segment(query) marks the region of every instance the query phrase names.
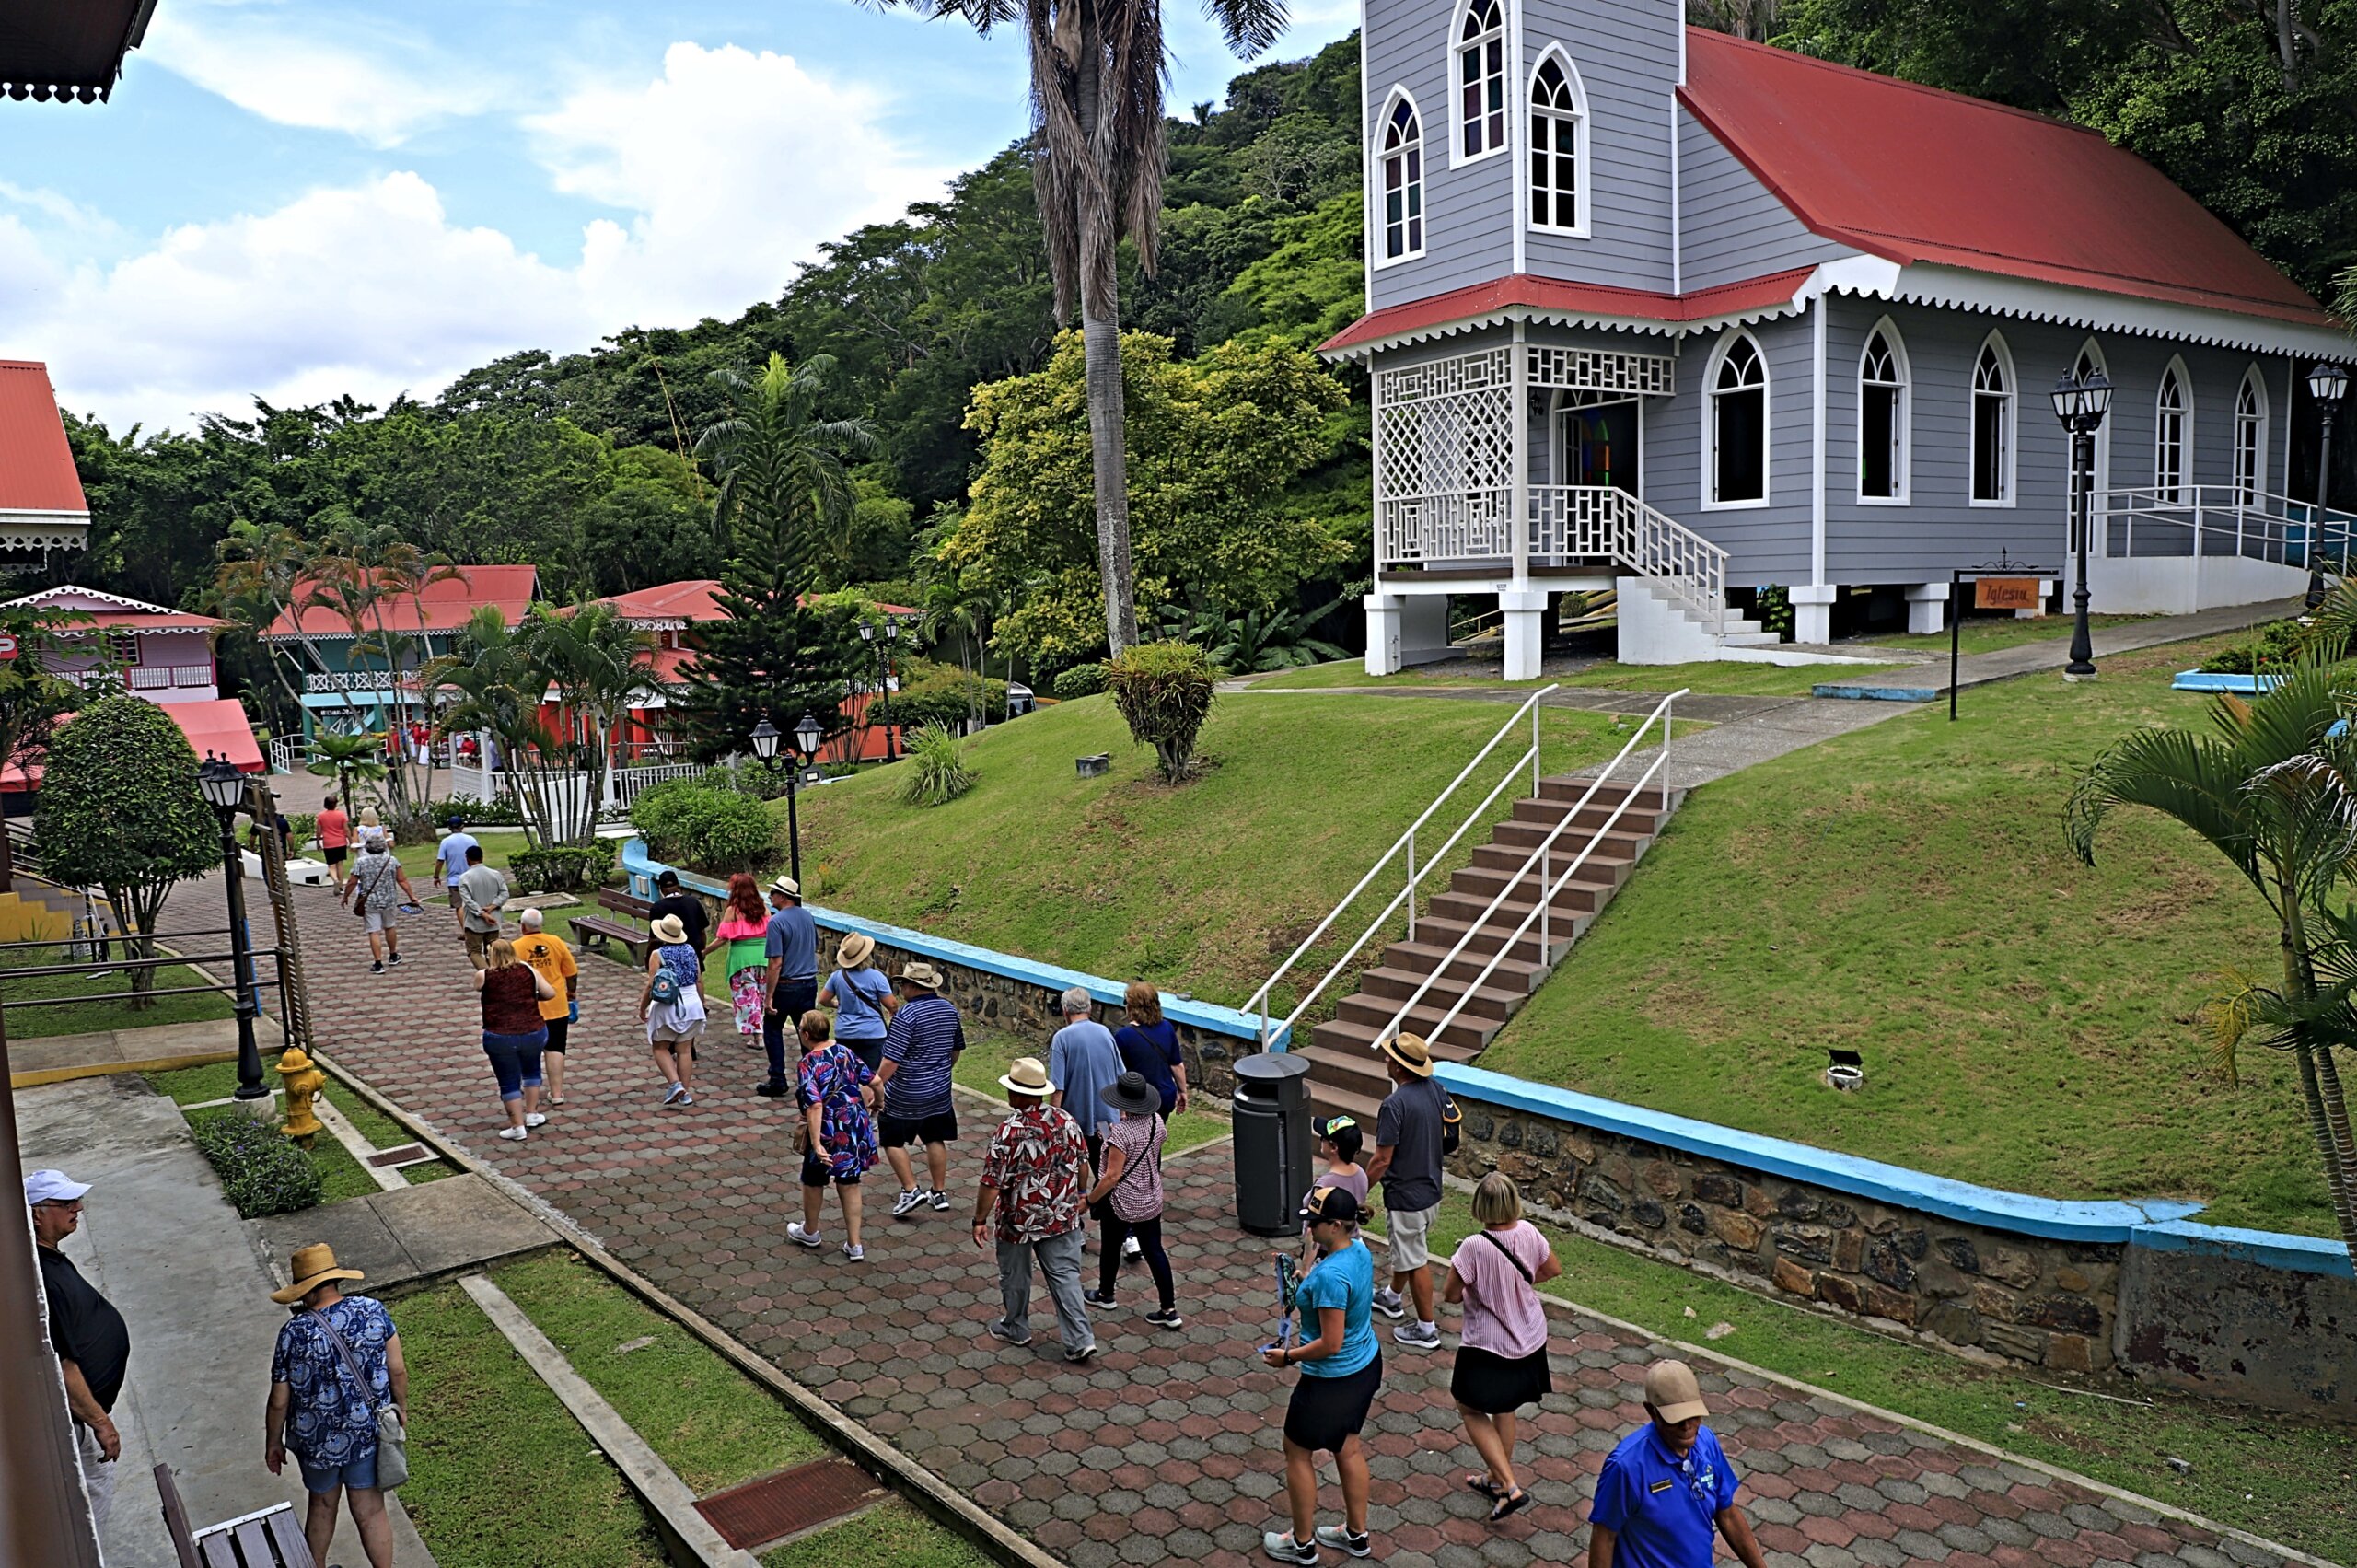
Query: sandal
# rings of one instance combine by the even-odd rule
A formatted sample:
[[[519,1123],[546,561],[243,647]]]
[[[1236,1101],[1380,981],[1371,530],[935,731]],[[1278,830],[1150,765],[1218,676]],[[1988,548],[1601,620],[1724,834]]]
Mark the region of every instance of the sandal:
[[[1531,1502],[1529,1494],[1524,1488],[1516,1487],[1511,1492],[1498,1498],[1488,1517],[1488,1522],[1492,1525],[1498,1524]]]
[[[1465,1478],[1465,1485],[1469,1489],[1490,1499],[1494,1503],[1502,1500],[1504,1494],[1488,1476],[1480,1474],[1468,1474]]]

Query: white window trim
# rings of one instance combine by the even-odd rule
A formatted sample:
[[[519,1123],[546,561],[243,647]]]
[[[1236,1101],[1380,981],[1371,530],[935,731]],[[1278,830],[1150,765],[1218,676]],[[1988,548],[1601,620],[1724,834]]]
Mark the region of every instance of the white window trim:
[[[1968,416],[1967,426],[1968,440],[1966,471],[1968,506],[1985,509],[2011,509],[2018,507],[2019,438],[2022,385],[2009,346],[2001,331],[1992,330],[1974,351],[1967,369]],[[1971,495],[1973,456],[1980,396],[1976,384],[1978,368],[1984,354],[1993,347],[2005,380],[2005,469],[2002,499],[1978,499]]]
[[[2254,497],[2266,495],[2269,469],[2267,447],[2271,427],[2271,410],[2264,377],[2258,365],[2255,362],[2247,368],[2238,391],[2234,415],[2234,443],[2230,452],[2229,476],[2238,487],[2241,479],[2234,470],[2239,459],[2242,416],[2240,405],[2241,390],[2247,389],[2254,392],[2257,413],[2250,491]]]
[[[1471,45],[1462,40],[1462,24],[1476,0],[1462,0],[1451,14],[1445,61],[1444,80],[1451,114],[1447,126],[1448,166],[1451,169],[1472,166],[1504,155],[1515,145],[1515,122],[1521,107],[1515,100],[1515,27],[1504,0],[1499,0],[1500,26],[1495,35],[1502,45],[1502,86],[1505,134],[1480,154],[1465,155],[1459,65],[1461,52],[1494,36],[1486,32]]]
[[[2153,483],[2155,504],[2176,505],[2189,505],[2189,497],[2196,489],[2196,395],[2192,380],[2181,354],[2173,354],[2164,366],[2154,393]],[[2163,501],[2160,460],[2163,425],[2160,396],[2173,372],[2183,401],[2180,415],[2177,473],[2174,499]]]
[[[1907,506],[1911,505],[1912,419],[1914,412],[1914,377],[1904,339],[1892,319],[1886,315],[1873,325],[1861,345],[1856,376],[1856,437],[1858,453],[1862,459],[1865,438],[1864,416],[1865,354],[1878,332],[1890,346],[1899,381],[1898,450],[1894,467],[1897,494],[1889,496],[1868,495],[1853,482],[1856,503],[1865,506]]]
[[[1530,221],[1528,209],[1533,188],[1526,186],[1522,205],[1523,221],[1532,231],[1582,239],[1592,238],[1590,202],[1594,172],[1590,157],[1591,117],[1583,79],[1566,49],[1559,42],[1550,42],[1540,53],[1525,81],[1523,110],[1525,125],[1538,113],[1535,93],[1538,74],[1550,57],[1559,62],[1572,94],[1574,112],[1575,225],[1570,227]],[[1527,134],[1523,141],[1526,158],[1530,153],[1531,144]]]
[[[1370,273],[1422,258],[1425,253],[1424,245],[1412,246],[1395,258],[1386,253],[1386,225],[1384,204],[1384,140],[1396,104],[1404,100],[1416,119],[1419,146],[1426,155],[1421,161],[1424,177],[1418,181],[1426,188],[1422,212],[1424,238],[1428,239],[1431,228],[1429,170],[1429,139],[1421,132],[1424,117],[1411,92],[1402,85],[1395,85],[1385,97],[1370,134],[1371,155],[1366,160],[1367,177],[1366,204],[1371,216],[1369,267]]]
[[[1705,363],[1701,387],[1701,510],[1713,512],[1763,509],[1771,505],[1773,494],[1773,378],[1764,347],[1748,330],[1738,327],[1724,331]],[[1748,341],[1759,359],[1762,409],[1761,495],[1756,499],[1720,501],[1713,498],[1716,476],[1716,382],[1722,364],[1737,341]]]

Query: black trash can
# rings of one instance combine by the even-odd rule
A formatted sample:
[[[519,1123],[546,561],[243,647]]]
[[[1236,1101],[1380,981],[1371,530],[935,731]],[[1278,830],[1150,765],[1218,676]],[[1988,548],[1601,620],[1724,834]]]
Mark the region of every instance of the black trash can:
[[[1232,1067],[1237,1080],[1232,1109],[1237,1222],[1246,1232],[1265,1237],[1295,1236],[1300,1228],[1298,1207],[1313,1179],[1316,1142],[1312,1132],[1307,1075],[1310,1062],[1289,1053],[1265,1052],[1236,1058]]]

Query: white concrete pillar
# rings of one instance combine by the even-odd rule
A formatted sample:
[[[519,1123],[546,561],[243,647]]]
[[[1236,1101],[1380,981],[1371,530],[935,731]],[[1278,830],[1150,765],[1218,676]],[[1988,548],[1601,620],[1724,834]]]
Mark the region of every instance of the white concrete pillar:
[[[1500,592],[1499,600],[1504,621],[1504,678],[1508,680],[1532,679],[1540,676],[1544,639],[1543,621],[1549,596],[1543,591]]]
[[[1402,596],[1371,593],[1362,598],[1366,613],[1366,649],[1364,666],[1368,676],[1382,676],[1396,673],[1401,668],[1401,621]]]
[[[1830,611],[1840,586],[1820,583],[1791,585],[1787,589],[1788,598],[1794,611],[1794,641],[1801,644],[1823,645],[1830,642]]]
[[[1441,594],[1399,595],[1400,657],[1405,666],[1434,662],[1450,656],[1449,617],[1449,596]]]
[[[2039,579],[2038,589],[2039,602],[2035,608],[2014,610],[2014,618],[2020,620],[2042,619],[2048,616],[2047,602],[2052,596],[2056,586],[2052,579]]]
[[[1909,586],[1905,591],[1908,607],[1908,631],[1910,634],[1922,635],[1938,633],[1945,628],[1944,608],[1950,596],[1951,583],[1944,581]]]

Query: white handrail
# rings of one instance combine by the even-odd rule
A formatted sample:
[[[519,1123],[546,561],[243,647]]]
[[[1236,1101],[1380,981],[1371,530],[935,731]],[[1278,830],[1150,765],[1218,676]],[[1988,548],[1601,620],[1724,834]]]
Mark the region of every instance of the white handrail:
[[[1312,930],[1244,1004],[1240,1011],[1260,1013],[1260,1047],[1265,1051],[1271,1036],[1268,1000],[1276,984],[1404,848],[1408,858],[1407,876],[1402,889],[1283,1021],[1287,1028],[1387,921],[1404,898],[1409,903],[1409,934],[1412,939],[1414,916],[1413,892],[1424,875],[1440,863],[1468,828],[1490,806],[1505,784],[1517,777],[1525,761],[1530,764],[1532,795],[1537,796],[1539,773],[1539,706],[1542,699],[1560,689],[1551,683],[1530,695],[1357,883]],[[1422,871],[1415,866],[1414,835],[1527,714],[1530,719],[1532,742],[1480,805],[1476,806],[1437,854],[1427,856]]]
[[[1446,956],[1407,998],[1376,1037],[1375,1048],[1398,1035],[1406,1017],[1447,970],[1536,865],[1547,866],[1556,839],[1593,800],[1658,719],[1663,728],[1659,755],[1624,796],[1562,876],[1549,881],[1550,870],[1541,869],[1538,904],[1506,938],[1428,1038],[1435,1042],[1467,1003],[1493,972],[1535,920],[1541,920],[1550,908],[1552,897],[1584,864],[1669,758],[1674,720],[1673,704],[1689,691],[1684,688],[1663,698],[1612,761],[1602,770],[1475,918]],[[1664,785],[1662,805],[1666,809],[1668,790]]]

